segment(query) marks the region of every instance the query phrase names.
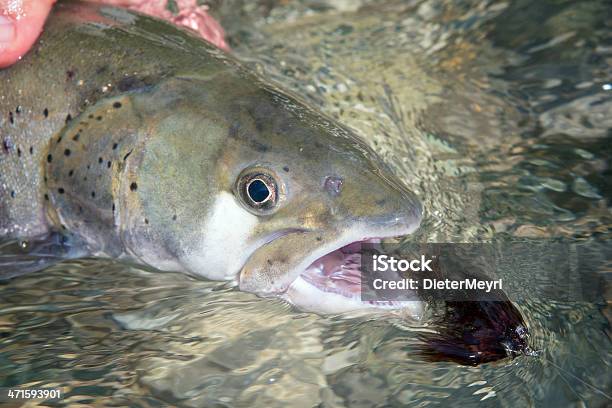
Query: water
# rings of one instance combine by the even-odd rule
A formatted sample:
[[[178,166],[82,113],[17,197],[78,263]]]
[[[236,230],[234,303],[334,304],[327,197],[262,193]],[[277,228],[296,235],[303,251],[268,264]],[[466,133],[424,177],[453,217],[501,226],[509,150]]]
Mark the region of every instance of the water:
[[[268,0],[220,1],[211,2],[213,11],[227,31],[233,51],[243,61],[359,132],[423,200],[427,212],[421,230],[410,240],[436,242],[466,242],[519,239],[536,241],[562,239],[610,249],[611,228],[612,78],[611,7],[604,1],[419,1],[317,0],[294,2]],[[86,260],[59,264],[39,274],[22,277],[0,286],[0,385],[25,387],[62,386],[66,396],[58,405],[80,404],[126,406],[348,406],[352,407],[449,405],[472,406],[607,406],[612,402],[610,324],[611,314],[606,302],[560,302],[528,296],[518,304],[531,331],[533,348],[541,351],[540,357],[524,357],[476,367],[427,362],[415,355],[416,333],[427,328],[426,323],[368,317],[322,316],[297,311],[282,302],[241,293],[223,283],[199,281],[179,274],[150,272],[110,261]],[[527,292],[547,276],[537,276],[525,282]]]

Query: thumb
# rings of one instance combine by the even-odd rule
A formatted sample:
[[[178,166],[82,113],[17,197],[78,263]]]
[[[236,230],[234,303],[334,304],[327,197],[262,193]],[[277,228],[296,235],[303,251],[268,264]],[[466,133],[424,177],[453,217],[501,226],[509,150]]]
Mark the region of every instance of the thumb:
[[[31,47],[41,32],[46,18],[50,11],[51,7],[55,0],[0,0],[0,68],[7,67],[20,59]]]

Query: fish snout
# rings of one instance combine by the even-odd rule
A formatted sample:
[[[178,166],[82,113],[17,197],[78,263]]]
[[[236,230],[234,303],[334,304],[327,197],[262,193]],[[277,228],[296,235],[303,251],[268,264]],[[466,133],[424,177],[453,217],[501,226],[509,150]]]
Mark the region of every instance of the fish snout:
[[[383,193],[374,200],[375,207],[370,218],[371,221],[386,229],[397,231],[397,235],[404,235],[413,233],[421,223],[423,216],[423,207],[421,202],[417,196],[402,186]]]
[[[394,231],[396,235],[406,235],[414,232],[421,222],[423,215],[423,207],[420,200],[416,194],[408,189],[402,182],[390,174],[371,171],[355,178],[342,178],[335,175],[329,175],[324,178],[323,189],[333,203],[332,207],[338,209],[337,214],[342,217],[347,216],[348,220],[379,228],[383,231],[382,235],[389,236],[390,232]]]

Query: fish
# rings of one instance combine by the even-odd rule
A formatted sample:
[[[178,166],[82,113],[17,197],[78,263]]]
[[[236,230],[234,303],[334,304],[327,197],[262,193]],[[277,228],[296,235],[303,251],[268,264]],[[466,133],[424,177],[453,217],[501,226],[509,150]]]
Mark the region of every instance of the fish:
[[[227,53],[170,24],[129,10],[69,1],[56,5],[37,44],[20,62],[0,72],[1,145],[0,154],[0,240],[16,243],[18,256],[0,259],[0,277],[9,278],[39,270],[62,260],[89,257],[113,258],[166,271],[179,271],[204,279],[233,281],[240,289],[264,297],[280,297],[299,308],[320,313],[399,309],[410,316],[422,316],[424,303],[415,301],[392,304],[360,301],[359,246],[412,234],[419,227],[424,211],[418,198],[356,133],[249,69]],[[514,333],[525,325],[517,311],[495,330]],[[514,341],[511,349],[524,350],[523,343]],[[506,348],[490,354],[503,359]],[[503,301],[504,307],[513,310],[512,303]],[[439,346],[437,352],[450,354]]]

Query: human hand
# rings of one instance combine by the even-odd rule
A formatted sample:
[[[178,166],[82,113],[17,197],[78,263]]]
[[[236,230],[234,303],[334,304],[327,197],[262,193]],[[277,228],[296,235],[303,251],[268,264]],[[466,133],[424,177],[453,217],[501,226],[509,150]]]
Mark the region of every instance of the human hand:
[[[45,20],[51,9],[51,7],[55,0],[0,0],[0,68],[5,67],[17,61],[34,43],[41,31]]]
[[[56,0],[0,0],[0,68],[6,67],[18,61],[32,46],[41,32],[46,18]],[[207,12],[207,7],[198,5],[196,0],[175,0],[178,11],[174,13],[167,8],[167,0],[88,0],[128,8],[167,20],[177,25],[187,27],[199,33],[202,37],[218,47],[225,50],[229,48],[224,38],[224,31],[217,21],[212,18]]]

